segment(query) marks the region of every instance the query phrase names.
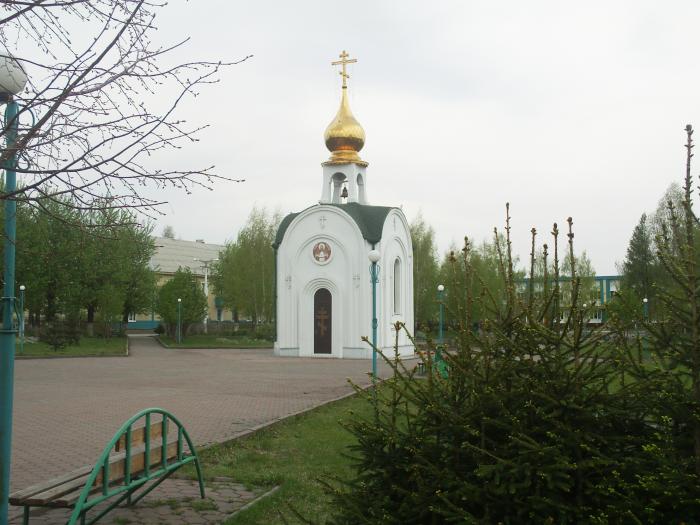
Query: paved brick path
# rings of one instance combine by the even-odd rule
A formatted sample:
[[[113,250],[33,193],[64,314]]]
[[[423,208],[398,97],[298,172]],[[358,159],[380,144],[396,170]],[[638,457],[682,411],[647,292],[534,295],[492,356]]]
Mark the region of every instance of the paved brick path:
[[[197,483],[189,480],[170,478],[132,507],[120,507],[111,511],[101,522],[107,524],[167,525],[197,525],[220,524],[233,514],[263,495],[261,492],[250,492],[243,486],[229,479],[218,479],[207,482],[206,499],[201,499]],[[30,511],[30,525],[65,525],[71,516],[71,509],[62,509],[37,508]],[[109,502],[104,502],[88,512],[88,519],[95,516],[108,506]],[[18,512],[10,521],[10,525],[22,524],[22,517]]]
[[[11,487],[13,491],[64,473],[94,461],[122,422],[141,409],[156,406],[168,410],[181,420],[197,445],[228,440],[255,426],[277,419],[351,392],[346,377],[360,384],[368,384],[369,361],[307,358],[275,358],[270,350],[167,350],[148,337],[131,337],[131,357],[24,360],[16,361],[16,368]],[[380,366],[380,375],[387,370]]]

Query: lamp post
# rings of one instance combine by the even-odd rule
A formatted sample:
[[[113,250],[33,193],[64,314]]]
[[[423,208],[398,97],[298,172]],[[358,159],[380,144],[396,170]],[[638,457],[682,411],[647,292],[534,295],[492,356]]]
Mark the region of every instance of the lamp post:
[[[177,302],[178,302],[177,321],[176,341],[178,344],[181,343],[182,336],[181,331],[181,309],[182,299],[178,297]]]
[[[368,253],[368,257],[371,263],[370,268],[370,274],[372,286],[372,343],[373,347],[372,352],[372,373],[373,381],[376,381],[377,377],[377,358],[376,354],[377,340],[377,328],[378,324],[376,306],[376,290],[380,268],[377,263],[380,258],[380,253],[374,249]]]
[[[220,261],[218,258],[203,260],[205,259],[194,258],[194,260],[200,262],[204,270],[204,293],[206,297],[207,305],[207,311],[203,323],[204,334],[208,334],[209,303],[209,297],[208,278],[209,270],[211,263]]]
[[[645,322],[648,321],[649,313],[648,297],[644,297],[643,300],[643,310]]]
[[[644,320],[645,324],[648,323],[649,311],[648,298],[644,296],[643,301],[643,310]],[[647,349],[647,340],[646,333],[642,341],[642,354],[640,357],[640,362],[643,362],[643,356]],[[646,326],[645,329],[646,332]]]
[[[443,335],[444,313],[444,293],[445,287],[441,283],[437,288],[438,292],[439,308],[440,306],[439,315],[439,336],[438,341],[439,345],[443,345]]]
[[[16,226],[16,200],[8,197],[5,201],[4,234],[4,275],[2,329],[0,333],[0,525],[6,525],[8,521],[8,507],[10,472],[15,345],[16,332],[13,326],[14,305]],[[8,153],[2,167],[5,172],[4,193],[11,195],[16,191],[16,172],[17,156],[14,150],[18,132],[18,122],[19,106],[13,97],[22,91],[27,81],[27,77],[18,62],[11,57],[8,52],[4,50],[4,56],[0,56],[0,102],[6,103],[4,128],[5,138],[5,149]]]
[[[26,289],[25,285],[20,285],[19,289],[20,291],[20,295],[19,302],[20,300],[19,311],[19,316],[20,314],[19,323],[20,349],[19,354],[23,353],[24,343],[24,326],[25,322],[24,317],[24,294]]]

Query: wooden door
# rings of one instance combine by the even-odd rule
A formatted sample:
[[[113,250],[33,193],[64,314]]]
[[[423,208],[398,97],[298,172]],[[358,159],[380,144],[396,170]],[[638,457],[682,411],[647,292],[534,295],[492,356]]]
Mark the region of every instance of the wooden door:
[[[330,291],[324,288],[317,290],[314,296],[314,354],[330,354],[332,345],[332,297]]]

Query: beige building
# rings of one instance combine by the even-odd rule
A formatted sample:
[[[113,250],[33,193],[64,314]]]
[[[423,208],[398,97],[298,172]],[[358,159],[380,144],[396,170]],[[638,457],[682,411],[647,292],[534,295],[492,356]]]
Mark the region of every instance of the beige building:
[[[200,239],[195,241],[177,240],[164,237],[154,237],[156,250],[150,262],[151,268],[157,273],[157,285],[161,286],[171,278],[179,268],[189,268],[196,277],[202,288],[207,293],[208,303],[208,321],[233,321],[233,315],[231,310],[225,309],[214,293],[210,280],[212,264],[218,259],[225,246],[216,244],[209,244]],[[157,314],[153,312],[129,316],[129,329],[153,329],[157,327],[160,320]]]

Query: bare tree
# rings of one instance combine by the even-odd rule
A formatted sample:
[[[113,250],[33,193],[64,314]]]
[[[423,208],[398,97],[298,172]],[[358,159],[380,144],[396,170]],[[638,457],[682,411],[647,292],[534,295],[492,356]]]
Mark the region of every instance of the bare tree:
[[[156,165],[155,160],[163,158],[162,152],[175,149],[197,140],[196,134],[206,126],[190,126],[176,116],[175,110],[184,97],[196,96],[199,88],[217,81],[221,67],[243,62],[249,56],[230,63],[200,61],[180,63],[172,56],[187,43],[188,38],[168,45],[154,44],[156,15],[167,3],[156,0],[0,0],[0,42],[5,48],[0,55],[13,55],[30,76],[26,91],[17,97],[22,107],[19,116],[19,134],[15,146],[19,159],[20,186],[14,193],[0,192],[0,199],[13,199],[43,208],[49,200],[84,209],[127,207],[152,216],[161,201],[143,196],[145,187],[178,188],[189,192],[193,186],[210,187],[214,180],[226,178],[214,173],[212,165],[168,168]],[[0,163],[5,162],[9,153],[6,147],[0,156]]]

